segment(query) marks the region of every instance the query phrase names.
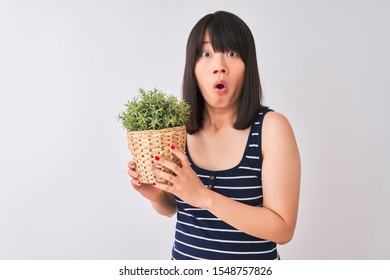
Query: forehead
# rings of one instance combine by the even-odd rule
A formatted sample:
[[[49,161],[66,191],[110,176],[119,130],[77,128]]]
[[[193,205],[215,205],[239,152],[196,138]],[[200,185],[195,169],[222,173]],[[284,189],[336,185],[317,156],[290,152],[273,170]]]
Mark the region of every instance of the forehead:
[[[212,45],[211,40],[209,34],[210,33],[206,30],[203,37],[201,46],[201,50],[203,50],[207,48],[207,49],[211,48],[214,49],[214,47]]]
[[[208,31],[207,30],[204,32],[202,44],[204,45],[205,44],[211,44],[211,41],[210,36]]]

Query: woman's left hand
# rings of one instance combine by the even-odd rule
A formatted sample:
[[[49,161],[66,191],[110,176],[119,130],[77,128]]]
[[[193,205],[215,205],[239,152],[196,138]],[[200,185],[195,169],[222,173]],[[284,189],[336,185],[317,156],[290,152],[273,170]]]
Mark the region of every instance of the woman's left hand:
[[[180,167],[174,163],[158,155],[155,156],[154,161],[159,164],[173,171],[173,175],[159,169],[154,166],[152,167],[153,173],[162,178],[166,179],[168,182],[167,184],[163,183],[153,182],[153,186],[160,189],[173,194],[194,207],[204,208],[208,200],[210,190],[206,188],[197,175],[190,166],[187,156],[182,152],[178,150],[172,145],[170,148],[171,152],[181,161],[182,167]]]

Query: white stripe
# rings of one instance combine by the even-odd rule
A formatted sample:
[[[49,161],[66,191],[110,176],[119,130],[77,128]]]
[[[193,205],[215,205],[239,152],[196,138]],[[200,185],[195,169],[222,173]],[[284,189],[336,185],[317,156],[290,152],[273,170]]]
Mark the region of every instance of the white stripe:
[[[253,124],[258,125],[260,124],[260,122],[256,122]]]
[[[182,252],[177,249],[175,248],[177,247],[174,247],[174,251],[178,252],[180,254],[194,259],[201,260],[206,260],[201,258],[200,258],[187,254]]]
[[[184,215],[192,217],[196,218],[191,214],[185,212],[179,211],[178,212],[178,213]]]
[[[222,186],[214,186],[214,188],[221,189],[259,189],[263,187],[261,186],[242,186],[238,187]]]
[[[209,238],[198,236],[192,234],[186,233],[180,230],[175,229],[177,230],[176,231],[187,236],[188,236],[199,239],[216,242],[225,243],[230,243],[249,244],[256,244],[265,243],[269,243],[272,241],[264,240],[249,241],[231,240],[226,240]]]
[[[210,176],[197,174],[198,177],[207,178],[211,177]]]
[[[263,113],[259,113],[259,115],[263,115]]]
[[[193,215],[185,212],[179,211],[178,212],[178,213],[188,216],[192,217],[198,220],[209,220],[218,221],[222,221],[218,218],[206,218],[196,217]]]
[[[182,244],[183,245],[197,249],[207,251],[219,253],[230,254],[248,255],[251,254],[264,254],[269,253],[275,250],[276,248],[275,246],[272,250],[264,251],[249,251],[245,252],[235,251],[228,251],[218,250],[206,248],[201,247],[192,245],[175,239],[175,241]]]
[[[199,208],[184,208],[184,210],[189,211],[207,211],[205,209]]]
[[[255,136],[259,135],[259,133],[253,133],[250,135]]]
[[[258,144],[249,144],[249,147],[258,147]]]
[[[220,179],[245,179],[254,178],[258,178],[258,177],[253,175],[251,176],[238,176],[226,177],[222,177],[218,176],[215,178]]]
[[[259,168],[253,168],[244,166],[241,166],[237,168],[239,169],[243,169],[257,171],[261,171],[261,169]]]
[[[238,230],[225,229],[211,228],[197,226],[187,223],[185,223],[181,221],[177,221],[178,223],[193,227],[201,229],[213,231],[228,232],[242,232]]]
[[[250,200],[259,199],[257,198],[261,198],[263,197],[262,195],[260,196],[245,198],[238,198],[228,197],[234,200],[243,201]]]
[[[199,220],[210,220],[217,221],[221,221],[221,219],[217,218],[196,218]]]
[[[257,156],[250,156],[246,155],[246,158],[251,159],[259,159],[259,157]]]

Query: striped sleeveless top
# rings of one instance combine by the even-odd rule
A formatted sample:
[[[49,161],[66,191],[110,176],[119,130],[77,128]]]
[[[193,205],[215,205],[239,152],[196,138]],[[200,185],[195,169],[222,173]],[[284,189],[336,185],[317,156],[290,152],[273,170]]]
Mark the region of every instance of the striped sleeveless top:
[[[209,212],[203,209],[194,207],[175,197],[178,205],[175,239],[172,251],[172,259],[182,260],[195,259],[211,259],[218,260],[229,259],[233,260],[244,259],[279,259],[276,243],[258,238],[252,236],[240,231],[224,222]],[[264,116],[270,109],[263,107],[257,116],[255,121],[251,127],[243,157],[238,165],[228,170],[216,171],[205,170],[195,165],[192,161],[188,152],[186,151],[191,166],[205,186],[223,195],[242,203],[257,207],[262,207],[262,187],[261,170],[262,164],[261,141],[261,130]]]

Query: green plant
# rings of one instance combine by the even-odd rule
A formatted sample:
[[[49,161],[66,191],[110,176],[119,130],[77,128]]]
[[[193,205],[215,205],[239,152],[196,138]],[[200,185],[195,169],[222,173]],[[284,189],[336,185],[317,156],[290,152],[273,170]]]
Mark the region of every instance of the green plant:
[[[125,104],[126,109],[118,115],[118,119],[122,122],[123,127],[128,131],[158,130],[161,129],[175,127],[185,125],[189,118],[190,112],[190,105],[183,100],[179,101],[177,97],[169,95],[155,88],[155,89],[146,91],[142,88],[139,88],[139,95],[135,97],[130,101]]]

